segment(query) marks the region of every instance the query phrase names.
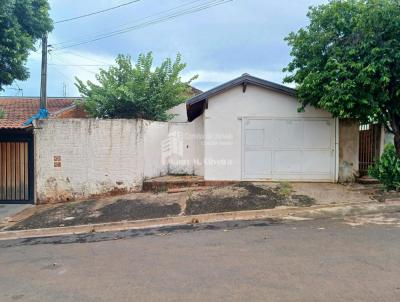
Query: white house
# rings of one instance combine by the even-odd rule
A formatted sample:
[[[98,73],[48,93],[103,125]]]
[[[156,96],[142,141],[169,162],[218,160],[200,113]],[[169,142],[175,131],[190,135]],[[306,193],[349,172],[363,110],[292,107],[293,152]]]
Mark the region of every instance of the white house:
[[[188,121],[196,124],[195,131],[198,139],[193,141],[193,145],[201,145],[202,152],[195,153],[201,158],[194,159],[196,163],[203,165],[199,172],[207,181],[231,180],[235,181],[246,180],[275,180],[332,182],[354,176],[355,171],[358,167],[358,122],[343,123],[343,127],[339,126],[339,120],[332,117],[329,112],[311,107],[306,108],[305,112],[297,112],[299,104],[294,89],[245,74],[240,77],[193,97],[186,102],[186,112]],[[340,131],[345,132],[346,139],[339,148]],[[180,113],[174,121],[181,121],[185,118]],[[178,108],[171,112],[182,112],[182,108]],[[189,149],[196,146],[185,146]]]

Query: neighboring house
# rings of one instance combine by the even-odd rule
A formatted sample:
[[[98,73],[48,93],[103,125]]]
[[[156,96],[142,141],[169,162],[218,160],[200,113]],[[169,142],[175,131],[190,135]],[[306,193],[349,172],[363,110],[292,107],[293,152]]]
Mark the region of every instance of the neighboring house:
[[[31,124],[25,127],[24,123],[39,111],[39,98],[21,97],[0,97],[0,107],[4,113],[4,117],[0,119],[0,201],[15,202],[33,202],[34,179],[33,128]],[[85,114],[82,109],[78,108],[73,102],[78,98],[48,98],[47,104],[47,108],[49,112],[49,118],[85,117]]]

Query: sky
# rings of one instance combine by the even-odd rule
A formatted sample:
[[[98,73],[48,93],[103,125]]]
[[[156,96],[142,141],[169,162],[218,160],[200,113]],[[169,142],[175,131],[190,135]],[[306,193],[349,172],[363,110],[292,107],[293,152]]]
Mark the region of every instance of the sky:
[[[75,78],[94,81],[99,68],[108,68],[118,54],[129,54],[134,61],[140,53],[153,52],[155,66],[159,64],[166,58],[173,58],[180,52],[187,66],[182,74],[184,81],[197,74],[198,78],[192,85],[204,91],[246,73],[281,84],[284,77],[282,70],[290,61],[290,49],[284,39],[291,31],[295,31],[309,24],[306,15],[309,7],[327,2],[322,0],[140,0],[110,11],[71,21],[55,24],[54,30],[49,36],[49,43],[53,47],[48,57],[48,96],[63,96],[74,97],[80,95],[75,86]],[[57,21],[82,15],[130,2],[129,0],[49,0],[51,8],[50,14],[53,20]],[[27,63],[31,77],[25,82],[17,81],[0,94],[11,96],[39,96],[41,51],[38,43],[38,52],[32,52]],[[125,28],[130,30],[122,34],[64,49],[59,48],[92,40],[100,35]],[[196,12],[196,7],[203,7],[208,3],[221,3]],[[193,13],[178,15],[189,11]]]

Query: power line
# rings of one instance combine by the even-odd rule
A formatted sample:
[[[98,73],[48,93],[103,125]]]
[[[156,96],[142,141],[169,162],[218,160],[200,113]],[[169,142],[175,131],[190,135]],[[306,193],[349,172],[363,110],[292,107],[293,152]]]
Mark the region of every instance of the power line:
[[[78,16],[70,18],[64,19],[54,22],[54,24],[57,24],[71,21],[87,17],[102,13],[117,9],[134,3],[137,2],[142,1],[140,0],[135,0],[125,3],[121,4],[116,6],[101,10]]]
[[[176,18],[180,16],[198,12],[209,8],[227,3],[234,0],[218,0],[216,1],[212,1],[207,3],[203,3],[199,5],[169,14],[159,18],[142,23],[138,24],[134,26],[114,31],[103,34],[93,38],[93,39],[83,41],[75,42],[62,42],[52,45],[59,45],[66,44],[65,46],[61,46],[53,50],[57,51],[63,49],[77,46],[89,43],[108,38],[113,36],[122,34],[138,29],[142,28],[159,23],[165,22]],[[145,19],[149,17],[143,18]]]
[[[165,14],[171,12],[175,11],[179,11],[179,9],[184,7],[189,6],[198,2],[205,2],[199,5],[204,5],[206,2],[211,0],[195,0],[193,1],[187,2],[183,4],[176,6],[172,8],[155,13],[139,19],[122,24],[121,24],[113,29],[116,30],[121,27],[123,30],[123,27],[129,25],[134,24],[140,21],[146,20],[153,17]],[[88,39],[96,35],[95,37],[99,36],[104,34],[104,30],[102,31],[95,32],[89,35],[84,35],[79,38],[83,39],[87,37]],[[64,41],[65,42],[52,43],[52,46],[55,46],[63,44],[74,43],[75,39],[74,40]],[[213,0],[211,1],[215,1],[217,0]]]
[[[73,67],[94,67],[107,66],[111,66],[111,64],[47,64],[50,66],[56,66]]]
[[[107,62],[102,60],[96,59],[92,59],[94,58],[84,56],[80,54],[78,54],[72,51],[67,51],[63,50],[62,53],[70,54],[74,56],[82,58],[93,62],[100,63],[106,65],[112,65]]]

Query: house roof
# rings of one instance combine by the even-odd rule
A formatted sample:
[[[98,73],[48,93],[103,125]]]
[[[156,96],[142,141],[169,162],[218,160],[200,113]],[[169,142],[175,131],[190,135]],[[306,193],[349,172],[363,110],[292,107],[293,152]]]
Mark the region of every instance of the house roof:
[[[225,91],[239,85],[245,85],[250,84],[266,88],[274,91],[292,96],[296,96],[296,90],[292,88],[255,77],[245,73],[241,76],[207,91],[195,96],[190,99],[186,101],[186,105],[188,118],[189,121],[192,121],[203,113],[205,108],[206,102],[209,98]]]
[[[17,129],[28,128],[22,124],[34,115],[38,113],[40,105],[40,97],[0,97],[0,107],[5,113],[5,117],[0,119],[0,129]],[[47,108],[49,112],[50,116],[57,116],[57,114],[65,111],[65,109],[71,108],[75,106],[74,104],[75,100],[79,100],[81,98],[47,98]]]

